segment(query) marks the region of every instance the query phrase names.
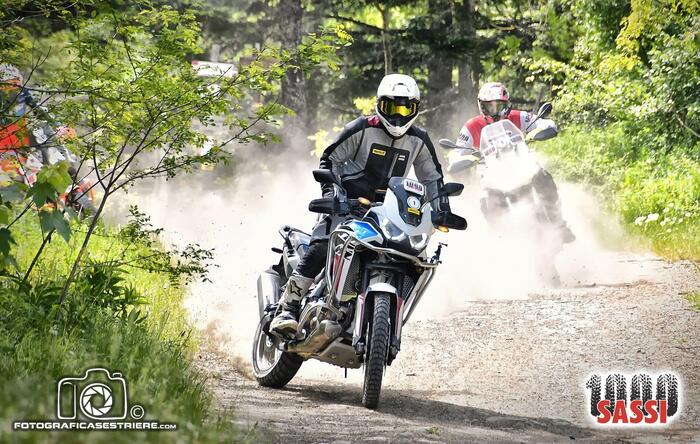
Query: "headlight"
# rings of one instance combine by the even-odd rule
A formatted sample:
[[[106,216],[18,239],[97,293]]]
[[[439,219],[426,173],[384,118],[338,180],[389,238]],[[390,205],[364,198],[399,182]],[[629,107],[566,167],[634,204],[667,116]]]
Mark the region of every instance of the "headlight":
[[[392,241],[399,242],[403,241],[407,236],[405,232],[404,232],[387,218],[385,217],[381,220],[380,226],[384,234],[388,239]]]
[[[413,249],[419,251],[426,247],[429,237],[426,233],[414,236],[410,236],[409,239],[411,246]]]

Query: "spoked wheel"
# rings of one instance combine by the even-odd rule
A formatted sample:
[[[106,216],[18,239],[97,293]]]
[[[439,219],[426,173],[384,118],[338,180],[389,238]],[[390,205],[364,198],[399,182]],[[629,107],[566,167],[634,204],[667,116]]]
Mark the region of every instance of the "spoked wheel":
[[[374,408],[378,405],[381,389],[382,380],[388,354],[390,335],[390,295],[386,293],[377,293],[374,297],[374,309],[373,316],[368,327],[366,346],[367,350],[365,355],[363,393],[362,404],[368,408]]]
[[[263,317],[257,328],[253,343],[252,358],[252,364],[254,376],[260,385],[268,387],[280,388],[286,385],[296,374],[303,362],[303,358],[295,354],[284,352],[278,349],[276,342],[262,331]]]

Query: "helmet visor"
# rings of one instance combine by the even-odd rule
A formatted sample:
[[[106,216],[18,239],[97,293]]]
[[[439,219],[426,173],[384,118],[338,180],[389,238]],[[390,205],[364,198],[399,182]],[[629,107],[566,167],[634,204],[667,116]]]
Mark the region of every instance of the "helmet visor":
[[[378,103],[378,110],[387,118],[412,118],[417,115],[418,109],[418,100],[399,97],[395,98],[381,97]]]
[[[503,112],[508,108],[508,102],[501,100],[490,101],[482,102],[482,110],[487,114],[491,116],[502,116]]]

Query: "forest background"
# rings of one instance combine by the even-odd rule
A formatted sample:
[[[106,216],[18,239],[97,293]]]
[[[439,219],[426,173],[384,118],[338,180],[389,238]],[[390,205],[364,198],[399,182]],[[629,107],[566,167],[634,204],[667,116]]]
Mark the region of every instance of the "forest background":
[[[104,226],[99,217],[112,197],[143,180],[194,173],[230,179],[253,162],[263,164],[294,156],[317,156],[348,121],[373,111],[376,87],[384,74],[398,71],[416,77],[422,92],[420,126],[426,127],[434,139],[456,136],[465,119],[476,114],[476,92],[485,81],[500,81],[508,85],[515,108],[534,110],[544,101],[552,101],[560,136],[540,146],[556,177],[584,184],[598,194],[608,209],[618,215],[627,230],[667,259],[700,259],[700,3],[696,0],[506,0],[500,1],[208,0],[199,2],[123,1],[1,1],[0,62],[16,64],[25,75],[25,84],[58,121],[76,127],[79,137],[68,145],[84,161],[85,172],[96,176],[102,204],[95,217],[82,219],[52,203],[72,180],[64,163],[45,169],[33,186],[5,186],[0,193],[0,254],[4,269],[0,287],[0,396],[1,438],[60,441],[68,435],[17,434],[11,430],[12,418],[52,417],[54,404],[48,399],[59,376],[78,375],[95,363],[118,369],[129,378],[133,398],[143,400],[150,417],[181,424],[177,433],[92,434],[79,437],[92,440],[210,441],[239,436],[253,441],[251,431],[234,429],[228,415],[215,410],[201,374],[190,363],[197,346],[181,304],[187,281],[205,278],[213,256],[195,245],[179,250],[165,249],[145,214],[132,208],[130,222],[122,227]],[[232,63],[237,73],[231,78],[202,78],[191,68],[194,59]],[[12,118],[10,107],[1,108],[3,121]],[[214,126],[222,135],[211,139]]]

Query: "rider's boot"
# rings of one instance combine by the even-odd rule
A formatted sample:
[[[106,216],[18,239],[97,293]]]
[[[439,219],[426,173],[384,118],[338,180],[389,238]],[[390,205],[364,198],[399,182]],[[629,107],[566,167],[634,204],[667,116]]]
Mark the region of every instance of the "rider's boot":
[[[545,209],[550,221],[556,226],[560,236],[562,243],[570,243],[577,239],[562,216],[561,205],[556,185],[550,173],[543,169],[541,169],[534,179],[533,184],[538,195],[544,205]]]
[[[298,320],[301,300],[306,293],[313,282],[313,278],[307,278],[296,273],[292,273],[285,287],[281,300],[281,307],[282,311],[271,321],[270,330],[286,336],[293,336],[296,332],[298,328]]]
[[[559,226],[559,232],[563,243],[571,243],[575,241],[576,237],[566,222],[562,220]]]
[[[552,205],[550,204],[548,208],[548,213],[551,221],[554,225],[558,231],[561,242],[565,244],[574,242],[576,239],[576,237],[570,228],[567,223],[563,218],[561,212],[559,203],[558,201]]]

